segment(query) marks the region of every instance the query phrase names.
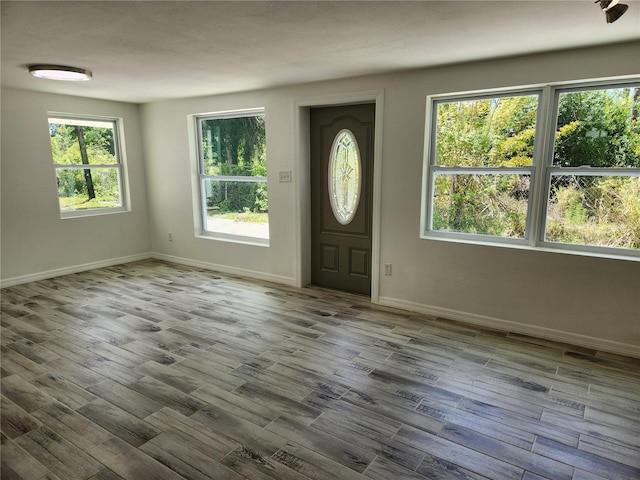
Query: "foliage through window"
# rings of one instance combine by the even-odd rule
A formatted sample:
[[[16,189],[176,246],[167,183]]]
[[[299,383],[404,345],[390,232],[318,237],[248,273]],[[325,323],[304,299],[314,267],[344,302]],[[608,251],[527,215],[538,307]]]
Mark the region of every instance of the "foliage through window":
[[[197,117],[197,123],[199,147],[199,168],[203,231],[228,236],[250,237],[259,241],[267,241],[269,237],[265,118],[262,111],[233,115],[207,116]]]
[[[57,188],[60,209],[62,217],[124,210],[122,162],[120,156],[118,129],[118,122],[114,119],[91,118],[49,115],[49,130],[53,162],[56,174]]]
[[[598,252],[638,255],[640,247],[640,123],[637,116],[640,106],[640,83],[609,85],[548,87],[513,93],[437,97],[432,99],[426,151],[424,229],[427,237],[457,238],[470,240],[522,244]]]
[[[530,182],[532,171],[538,100],[537,94],[519,96],[483,98],[436,103],[437,127],[435,134],[435,163],[433,171],[433,230],[498,236],[510,238],[525,238]]]
[[[549,169],[549,184],[545,226],[545,240],[549,242],[630,249],[640,249],[640,126],[638,119],[638,111],[640,107],[640,85],[593,90],[567,90],[558,92],[557,103],[557,120],[554,138],[553,167]]]

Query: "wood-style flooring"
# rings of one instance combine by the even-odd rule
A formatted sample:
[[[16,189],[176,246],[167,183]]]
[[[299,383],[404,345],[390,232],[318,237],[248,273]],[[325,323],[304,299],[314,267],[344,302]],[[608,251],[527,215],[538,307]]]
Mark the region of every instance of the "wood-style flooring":
[[[363,298],[313,288],[297,289],[215,274],[209,271],[155,261],[145,261],[6,288],[1,291],[2,313],[2,479],[128,480],[195,479],[359,480],[490,479],[628,480],[640,478],[640,360],[374,306]]]

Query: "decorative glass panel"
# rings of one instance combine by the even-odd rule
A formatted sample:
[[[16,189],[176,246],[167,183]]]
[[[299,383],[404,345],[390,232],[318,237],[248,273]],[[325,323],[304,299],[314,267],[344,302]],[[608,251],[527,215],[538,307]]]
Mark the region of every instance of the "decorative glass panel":
[[[337,134],[334,140],[329,161],[328,187],[331,206],[336,220],[343,225],[349,224],[355,215],[359,202],[361,190],[361,169],[359,148],[354,135],[350,130],[344,129]]]

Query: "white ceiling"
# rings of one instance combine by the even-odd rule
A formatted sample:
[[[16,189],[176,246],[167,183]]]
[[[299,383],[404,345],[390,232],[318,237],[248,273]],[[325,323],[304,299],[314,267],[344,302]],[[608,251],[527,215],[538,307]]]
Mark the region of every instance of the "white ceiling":
[[[3,86],[140,103],[164,99],[233,92],[421,67],[636,40],[640,39],[640,0],[622,0],[630,7],[624,16],[613,24],[606,24],[603,11],[590,0],[455,1],[299,1],[17,1],[1,0],[1,73]],[[89,68],[95,76],[90,82],[72,83],[53,82],[31,77],[27,72],[27,65],[36,63],[58,64]]]

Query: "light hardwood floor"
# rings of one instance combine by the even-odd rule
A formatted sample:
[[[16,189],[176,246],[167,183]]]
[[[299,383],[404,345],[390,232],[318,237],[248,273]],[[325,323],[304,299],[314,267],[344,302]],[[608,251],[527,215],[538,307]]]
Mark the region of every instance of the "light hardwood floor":
[[[366,299],[318,289],[296,289],[214,274],[209,271],[155,261],[145,261],[2,289],[2,479],[276,479],[280,480],[391,479],[568,479],[640,479],[640,361],[568,345],[481,329],[440,319],[372,306]]]

